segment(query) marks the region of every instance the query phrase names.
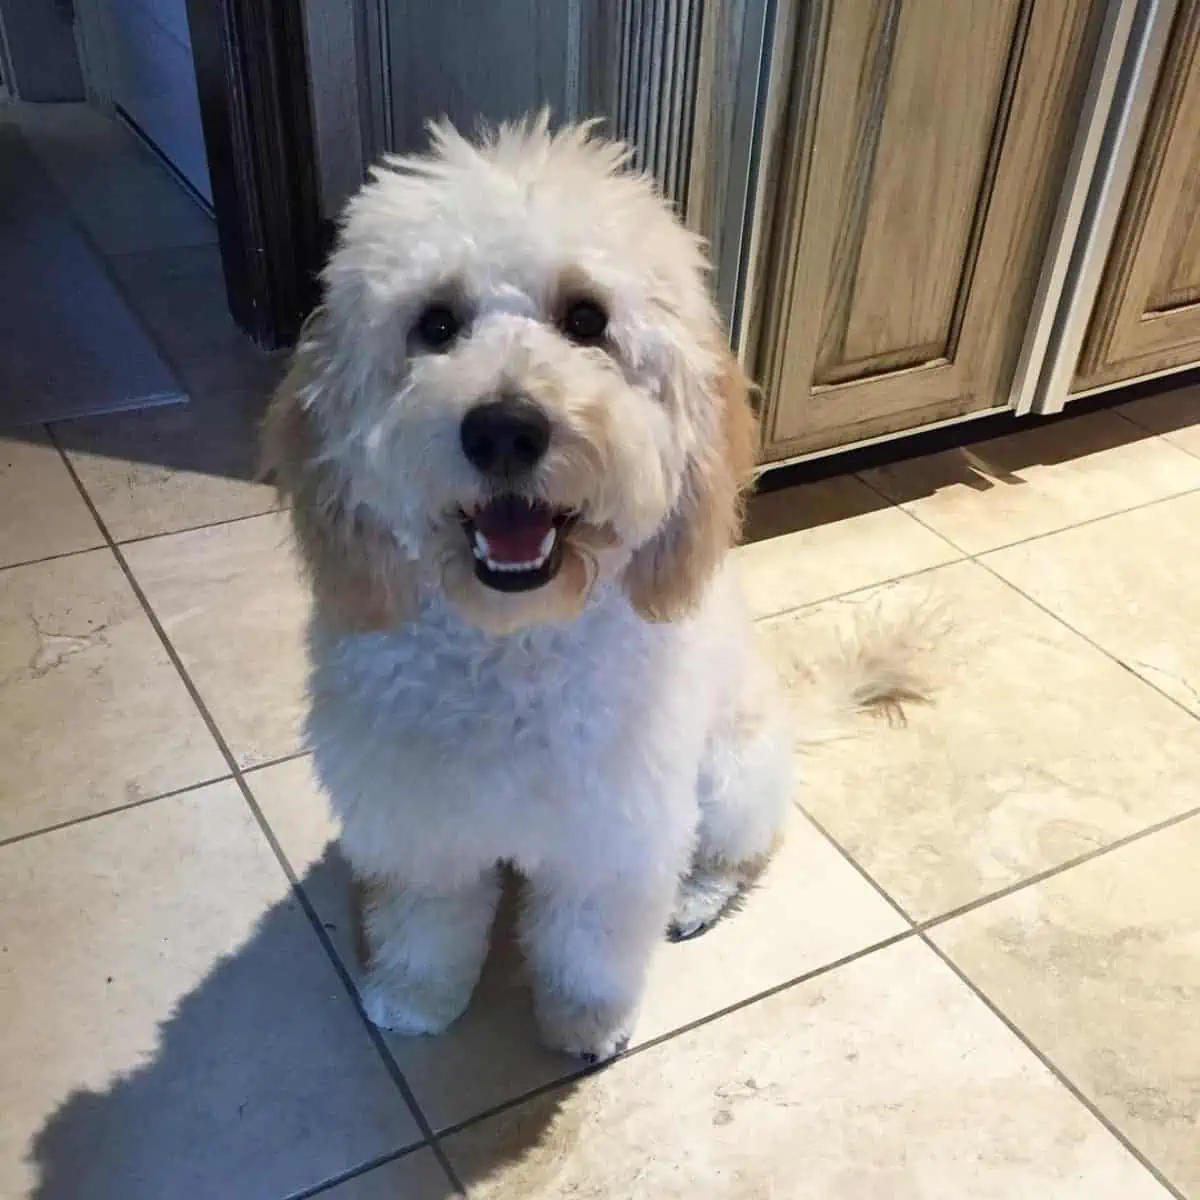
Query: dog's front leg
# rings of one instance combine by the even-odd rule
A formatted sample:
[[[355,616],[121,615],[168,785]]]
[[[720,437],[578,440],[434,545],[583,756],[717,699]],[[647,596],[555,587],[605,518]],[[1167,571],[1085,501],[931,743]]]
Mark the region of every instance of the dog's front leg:
[[[583,889],[570,875],[556,873],[532,876],[521,921],[521,940],[533,971],[536,1013],[543,1040],[551,1048],[597,1063],[619,1054],[629,1041],[651,955],[661,939],[671,908],[676,879],[671,875],[649,880],[615,876],[599,881],[590,878]]]
[[[413,887],[391,878],[374,878],[362,884],[362,931],[366,973],[361,994],[365,1012],[375,1025],[406,1035],[435,1034],[445,1030],[467,1007],[487,954],[488,938],[500,892],[499,872],[491,868],[469,884],[439,891]]]

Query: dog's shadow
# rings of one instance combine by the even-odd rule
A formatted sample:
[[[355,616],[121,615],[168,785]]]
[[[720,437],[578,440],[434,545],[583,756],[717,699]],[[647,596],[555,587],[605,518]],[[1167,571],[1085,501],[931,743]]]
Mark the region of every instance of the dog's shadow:
[[[217,963],[159,1027],[156,1047],[140,1067],[99,1090],[78,1089],[46,1120],[31,1150],[35,1200],[276,1200],[308,1194],[366,1162],[399,1151],[415,1137],[402,1094],[295,897],[267,909],[244,944]],[[434,1131],[447,1129],[534,1092],[490,1132],[486,1120],[466,1135],[468,1152],[457,1158],[453,1135],[443,1143],[464,1185],[485,1179],[538,1145],[573,1089],[588,1085],[573,1062],[537,1049],[528,992],[511,935],[512,897],[508,893],[493,938],[493,951],[471,1008],[449,1032],[435,1039],[384,1039]],[[356,927],[349,870],[332,844],[302,879],[302,886],[342,962],[353,967]],[[448,1178],[439,1192],[436,1170],[423,1171],[421,1197],[459,1194]],[[381,1181],[404,1177],[402,1163],[379,1168]],[[380,1194],[403,1194],[384,1181]],[[104,1036],[102,1016],[93,1025]]]

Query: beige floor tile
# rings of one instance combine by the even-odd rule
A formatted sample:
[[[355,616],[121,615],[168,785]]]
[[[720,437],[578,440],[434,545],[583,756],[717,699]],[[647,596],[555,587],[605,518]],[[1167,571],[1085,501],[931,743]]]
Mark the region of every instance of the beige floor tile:
[[[106,549],[7,570],[0,577],[0,837],[8,837],[221,776],[227,766],[112,554]]]
[[[113,258],[110,265],[128,300],[159,343],[191,397],[197,399],[229,393],[268,397],[281,375],[284,357],[261,352],[235,324],[229,310],[219,252],[215,245],[155,250]]]
[[[32,429],[0,437],[0,567],[96,547],[104,544],[104,540],[58,453],[41,431]]]
[[[1008,1016],[1186,1196],[1200,1196],[1200,885],[1195,868],[1200,859],[1200,820],[1194,818],[963,916],[934,931],[935,939]]]
[[[1194,493],[995,553],[985,562],[1010,582],[1200,717],[1200,493]]]
[[[62,191],[75,216],[103,254],[121,254],[155,247],[214,244],[218,238],[214,222],[135,135],[115,119],[84,103],[24,104],[14,111],[19,125],[45,168]]]
[[[425,1114],[436,1129],[467,1118],[575,1070],[569,1061],[538,1047],[522,964],[512,936],[515,906],[508,895],[494,931],[492,952],[470,1008],[446,1034],[435,1038],[406,1039],[388,1035],[388,1041]],[[252,771],[246,778],[297,875],[345,963],[356,970],[356,924],[351,904],[351,874],[335,843],[336,828],[317,789],[308,758]]]
[[[798,811],[790,824],[782,848],[757,891],[751,895],[744,910],[699,939],[665,947],[655,960],[637,1033],[640,1040],[649,1040],[905,931],[904,921]]]
[[[1050,1197],[1128,1200],[1167,1196],[1164,1190],[924,946],[912,941],[867,957],[648,1051],[567,1088],[472,1127],[444,1143],[452,1164],[474,1197],[616,1197],[851,1200]]]
[[[748,525],[748,543],[736,553],[748,600],[755,616],[765,616],[928,568],[961,557],[958,551],[850,475],[808,485],[766,493],[752,499]]]
[[[428,1150],[421,1150],[352,1179],[321,1194],[321,1200],[435,1200],[458,1195],[432,1152]]]
[[[865,480],[964,551],[975,554],[1200,487],[1200,462],[1177,447],[1147,434],[1115,413],[1101,411],[1046,425],[1035,425],[1015,434],[864,473]]]
[[[906,927],[894,911],[798,813],[779,857],[743,912],[703,937],[677,946],[664,943],[655,961],[636,1033],[636,1043],[647,1041],[902,932]],[[530,1012],[528,985],[512,935],[513,903],[508,904],[493,938],[493,954],[471,1009],[444,1037],[426,1040],[390,1039],[397,1057],[435,1129],[460,1121],[577,1069],[574,1063],[538,1049]],[[332,843],[336,830],[316,789],[308,760],[297,760],[251,773],[247,778],[284,849],[347,962],[353,962],[354,946],[347,868]]]
[[[906,726],[864,719],[855,739],[824,746],[812,755],[802,803],[883,887],[917,919],[932,918],[1195,806],[1200,775],[1200,742],[1193,719],[980,566],[966,562],[939,569],[915,581],[772,620],[761,626],[781,664],[818,662],[864,618],[882,612],[888,620],[936,603],[954,626],[931,640],[924,666],[936,693],[933,705],[911,708]]]
[[[195,396],[190,403],[68,422],[56,426],[56,433],[112,536],[117,540],[161,534],[267,512],[278,506],[274,490],[258,481],[259,424],[265,407],[264,397],[252,395]]]
[[[1130,420],[1193,454],[1200,454],[1200,384],[1144,398],[1121,405],[1117,410]]]
[[[240,765],[246,767],[285,756],[299,749],[306,674],[303,635],[309,599],[292,554],[287,523],[281,514],[268,515],[136,543],[124,548],[131,568]]]
[[[418,1131],[237,789],[228,782],[0,848],[0,1111],[0,1195],[134,1200],[194,1197],[283,1197],[416,1140]]]
[[[239,330],[225,299],[223,275],[219,249],[215,246],[171,247],[119,256],[113,260],[112,269],[134,304],[144,311],[145,318],[161,336],[175,356],[184,357],[236,343],[252,350],[253,345]]]

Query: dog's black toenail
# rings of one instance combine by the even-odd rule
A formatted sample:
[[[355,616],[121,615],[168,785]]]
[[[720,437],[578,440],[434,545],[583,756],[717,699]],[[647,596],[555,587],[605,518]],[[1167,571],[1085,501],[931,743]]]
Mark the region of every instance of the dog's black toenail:
[[[677,943],[691,940],[708,932],[724,919],[740,911],[744,905],[749,889],[743,885],[730,896],[712,916],[695,924],[682,925],[677,921],[672,921],[667,928],[667,937],[670,942]]]
[[[679,943],[694,939],[709,931],[716,924],[715,920],[685,927],[673,923],[668,927],[667,936],[672,943]]]
[[[581,1062],[588,1066],[606,1065],[625,1052],[629,1046],[630,1036],[625,1036],[616,1043],[611,1053],[603,1057],[593,1052],[582,1052],[579,1056]]]

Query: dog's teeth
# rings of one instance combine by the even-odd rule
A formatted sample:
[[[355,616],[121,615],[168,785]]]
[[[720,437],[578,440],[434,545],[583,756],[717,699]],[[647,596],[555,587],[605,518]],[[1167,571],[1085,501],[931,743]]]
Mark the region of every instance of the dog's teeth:
[[[497,561],[485,556],[479,555],[482,560],[491,571],[512,573],[535,570],[544,565],[549,555],[541,555],[537,559],[523,562]]]
[[[514,573],[536,571],[545,566],[554,551],[560,530],[554,527],[549,528],[542,538],[536,555],[528,561],[496,560],[492,554],[492,548],[488,539],[479,529],[471,527],[471,548],[473,557],[493,572]]]

